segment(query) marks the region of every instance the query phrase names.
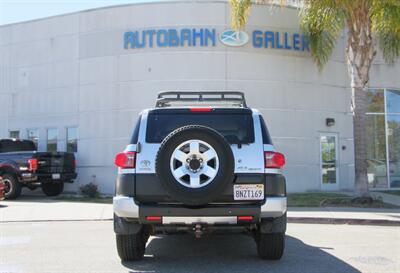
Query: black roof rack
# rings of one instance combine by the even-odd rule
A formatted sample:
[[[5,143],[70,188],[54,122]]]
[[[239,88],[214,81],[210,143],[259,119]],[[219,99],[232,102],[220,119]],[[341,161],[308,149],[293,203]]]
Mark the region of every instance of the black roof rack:
[[[245,97],[243,92],[233,91],[166,91],[159,93],[157,98],[156,105],[157,108],[170,107],[174,102],[178,106],[185,106],[188,102],[203,103],[209,103],[214,102],[215,104],[227,106],[236,107],[247,108]]]

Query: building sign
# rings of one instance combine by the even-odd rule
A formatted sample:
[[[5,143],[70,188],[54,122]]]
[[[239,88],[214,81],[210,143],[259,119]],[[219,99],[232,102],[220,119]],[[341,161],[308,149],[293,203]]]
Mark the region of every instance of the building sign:
[[[242,46],[248,43],[249,39],[249,38],[248,34],[244,31],[236,31],[228,29],[220,34],[220,39],[221,43],[226,45],[229,46],[237,47]]]
[[[172,47],[216,47],[218,41],[223,45],[233,47],[238,47],[247,45],[251,41],[252,48],[261,48],[278,49],[296,51],[309,51],[309,43],[303,34],[268,30],[253,30],[250,35],[244,31],[235,31],[228,29],[217,35],[217,30],[214,28],[184,28],[182,29],[151,29],[131,31],[124,32],[123,40],[125,49],[159,48]]]
[[[309,44],[307,40],[303,34],[295,33],[290,34],[287,32],[281,32],[265,31],[255,30],[252,34],[253,47],[258,48],[267,48],[280,49],[300,51],[309,51]]]
[[[216,46],[216,30],[214,29],[203,28],[197,29],[195,28],[191,29],[185,28],[180,30],[174,29],[150,29],[139,31],[133,31],[125,32],[124,37],[124,49],[144,48],[149,47],[151,48],[156,47],[182,47],[187,46],[191,47],[200,46],[202,47],[207,46]]]

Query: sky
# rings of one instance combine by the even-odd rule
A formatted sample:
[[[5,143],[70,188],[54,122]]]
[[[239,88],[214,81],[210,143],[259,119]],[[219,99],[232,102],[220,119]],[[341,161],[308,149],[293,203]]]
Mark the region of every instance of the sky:
[[[143,2],[150,2],[156,0],[0,0],[0,25],[8,24],[52,16],[62,14],[74,12],[89,9],[124,4]]]

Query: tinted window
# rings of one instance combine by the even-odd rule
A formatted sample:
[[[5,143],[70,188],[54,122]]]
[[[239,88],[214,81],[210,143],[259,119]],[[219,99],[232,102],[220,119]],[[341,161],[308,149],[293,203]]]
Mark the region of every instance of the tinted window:
[[[260,120],[262,132],[263,142],[263,144],[272,144],[272,141],[270,136],[266,125],[264,120],[262,116],[260,114]]]
[[[225,137],[230,144],[245,143],[254,143],[254,132],[252,115],[240,113],[241,114],[227,113],[216,114],[208,113],[178,113],[180,114],[165,113],[161,114],[151,113],[148,118],[146,142],[151,143],[161,143],[164,138],[172,131],[183,126],[190,125],[203,125],[215,129]]]
[[[141,120],[141,116],[140,115],[136,123],[130,143],[132,144],[136,144],[138,143],[138,139],[140,127]]]
[[[31,141],[25,141],[15,140],[17,141],[9,140],[3,140],[1,141],[0,142],[0,152],[8,152],[27,151],[32,151],[36,150],[35,144]]]
[[[18,139],[20,136],[20,131],[18,130],[12,130],[14,131],[9,131],[9,137],[12,138]]]

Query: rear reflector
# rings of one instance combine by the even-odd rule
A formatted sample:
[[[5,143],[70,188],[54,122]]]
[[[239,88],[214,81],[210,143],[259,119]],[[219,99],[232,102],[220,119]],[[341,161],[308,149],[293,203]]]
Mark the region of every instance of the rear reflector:
[[[190,108],[190,111],[193,112],[211,112],[212,110],[212,108],[206,107],[202,107],[198,108]]]
[[[136,152],[121,152],[123,153],[118,153],[115,158],[115,165],[121,168],[135,168],[136,162]]]
[[[251,221],[253,220],[253,216],[237,216],[237,220],[240,221]]]
[[[28,160],[29,166],[29,171],[36,171],[38,168],[38,160],[36,159],[30,159]]]
[[[146,219],[149,221],[161,221],[162,217],[160,216],[146,216]]]
[[[285,158],[283,154],[282,153],[274,152],[264,152],[265,164],[265,168],[282,168],[285,164]]]

